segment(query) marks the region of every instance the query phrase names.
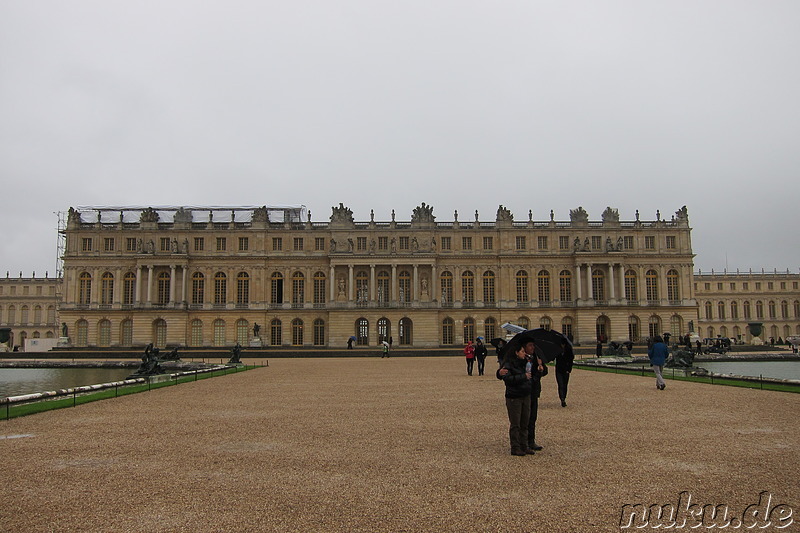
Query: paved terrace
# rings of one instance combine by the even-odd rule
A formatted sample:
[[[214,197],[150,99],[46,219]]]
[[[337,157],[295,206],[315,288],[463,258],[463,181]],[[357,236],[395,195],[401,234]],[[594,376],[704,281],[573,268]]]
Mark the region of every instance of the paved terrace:
[[[653,378],[575,370],[566,409],[559,406],[553,374],[545,378],[539,421],[539,441],[546,448],[532,457],[510,456],[502,384],[491,375],[467,377],[461,356],[418,358],[271,359],[270,367],[0,422],[1,485],[6,490],[0,510],[0,532],[49,531],[192,532],[205,531],[500,531],[575,532],[618,531],[623,504],[677,504],[681,491],[689,491],[695,504],[726,504],[737,517],[765,491],[772,495],[771,507],[781,502],[793,510],[791,526],[756,530],[797,531],[800,526],[800,395],[670,381],[665,392],[656,391]]]

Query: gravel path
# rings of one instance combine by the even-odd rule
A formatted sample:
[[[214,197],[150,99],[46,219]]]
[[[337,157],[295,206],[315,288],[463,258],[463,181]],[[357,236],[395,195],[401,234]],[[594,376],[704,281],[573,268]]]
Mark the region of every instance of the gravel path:
[[[677,504],[681,491],[689,491],[695,504],[726,504],[736,517],[764,491],[793,510],[793,525],[779,531],[800,531],[800,423],[800,395],[671,381],[664,392],[656,391],[653,378],[575,370],[566,409],[559,406],[553,374],[545,378],[539,416],[539,441],[546,448],[532,457],[510,456],[502,383],[493,378],[494,359],[486,359],[490,375],[467,377],[462,357],[432,358],[272,359],[269,367],[8,421],[0,421],[1,485],[6,491],[0,510],[0,532],[52,531],[226,531],[505,531],[570,532],[618,531],[623,504]]]

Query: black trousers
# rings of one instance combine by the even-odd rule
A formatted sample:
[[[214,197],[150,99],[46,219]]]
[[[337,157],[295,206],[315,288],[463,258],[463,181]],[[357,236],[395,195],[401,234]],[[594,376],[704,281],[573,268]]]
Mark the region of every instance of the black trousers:
[[[479,376],[484,374],[485,364],[485,357],[477,357],[478,369]]]
[[[555,375],[557,383],[559,397],[562,401],[566,401],[568,385],[570,374],[556,371]]]
[[[467,358],[466,361],[467,367],[467,371],[468,375],[472,375],[474,363],[474,358]]]

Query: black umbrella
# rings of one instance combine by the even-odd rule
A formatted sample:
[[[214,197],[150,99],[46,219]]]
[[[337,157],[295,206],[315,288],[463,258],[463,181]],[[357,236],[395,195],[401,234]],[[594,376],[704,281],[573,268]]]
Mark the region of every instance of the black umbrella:
[[[505,349],[504,353],[507,354],[516,350],[528,342],[533,342],[537,348],[536,353],[545,363],[553,361],[559,355],[563,352],[562,344],[572,345],[568,338],[561,333],[554,330],[541,328],[536,328],[519,333],[511,339]]]

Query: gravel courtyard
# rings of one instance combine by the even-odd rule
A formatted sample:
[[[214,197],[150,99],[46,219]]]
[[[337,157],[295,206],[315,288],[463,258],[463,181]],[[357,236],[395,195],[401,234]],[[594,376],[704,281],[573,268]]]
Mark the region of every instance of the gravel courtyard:
[[[510,456],[502,383],[494,378],[495,358],[487,358],[487,376],[467,376],[462,356],[421,358],[271,359],[265,368],[0,422],[1,483],[6,493],[0,511],[0,532],[56,531],[183,532],[212,531],[500,531],[569,532],[619,531],[623,504],[677,504],[683,490],[698,504],[726,504],[735,518],[767,491],[773,506],[783,504],[793,512],[789,528],[768,527],[760,531],[800,531],[800,395],[668,381],[666,391],[656,391],[653,378],[576,370],[572,375],[567,409],[559,405],[553,373],[544,378],[537,439],[545,448],[532,457]]]

